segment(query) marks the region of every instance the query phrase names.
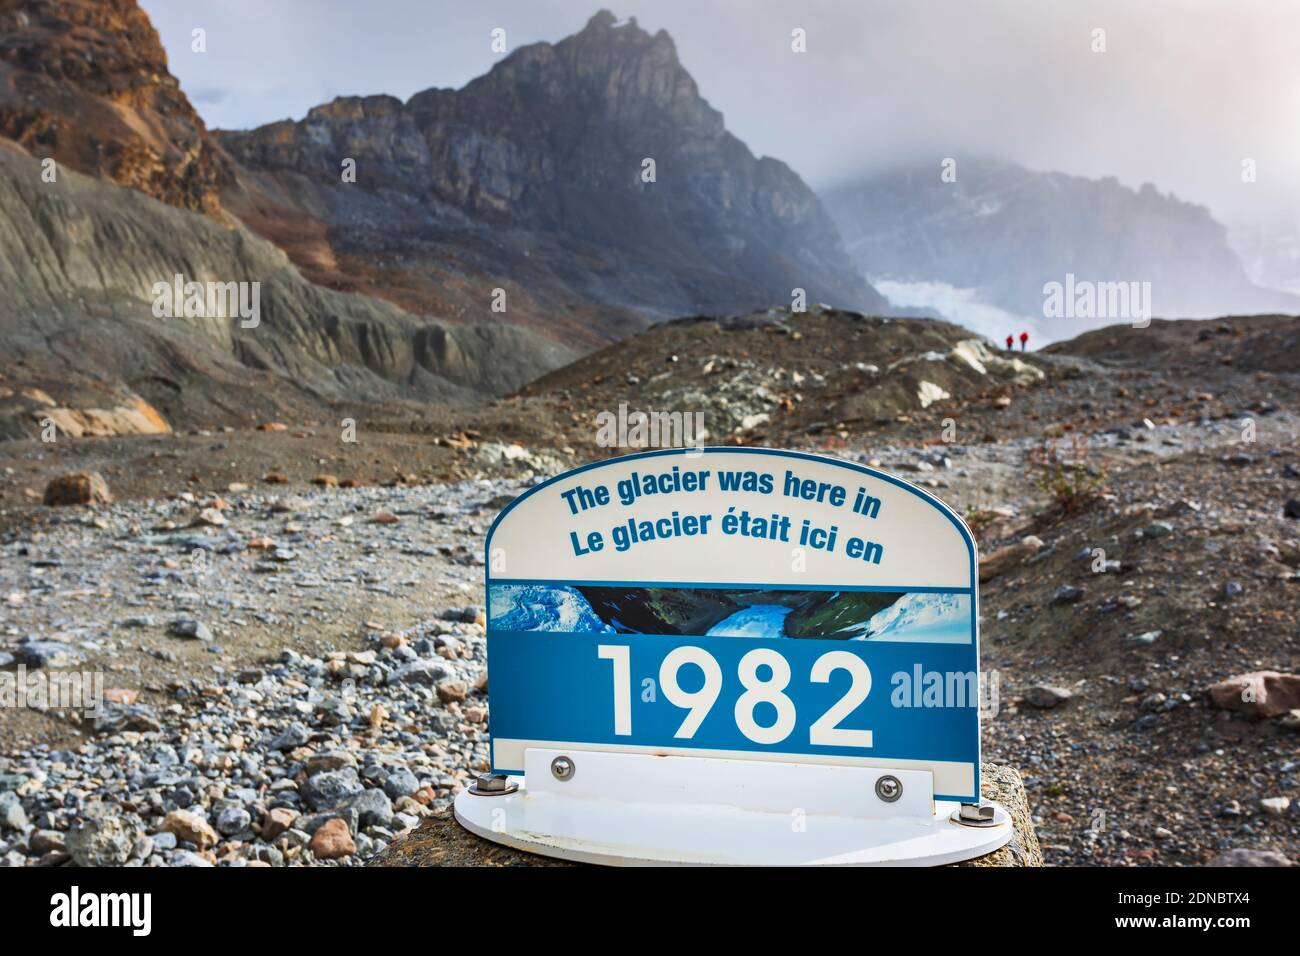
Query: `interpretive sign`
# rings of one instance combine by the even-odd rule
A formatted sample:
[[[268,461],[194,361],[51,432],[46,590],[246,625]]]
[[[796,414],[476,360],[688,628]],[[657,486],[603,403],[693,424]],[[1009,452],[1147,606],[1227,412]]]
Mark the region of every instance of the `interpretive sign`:
[[[761,449],[714,448],[649,452],[588,465],[533,487],[501,511],[487,540],[488,657],[493,771],[502,774],[523,774],[528,749],[659,754],[930,771],[936,800],[978,801],[980,751],[977,579],[975,541],[961,518],[931,494],[898,478],[852,463],[808,454]]]

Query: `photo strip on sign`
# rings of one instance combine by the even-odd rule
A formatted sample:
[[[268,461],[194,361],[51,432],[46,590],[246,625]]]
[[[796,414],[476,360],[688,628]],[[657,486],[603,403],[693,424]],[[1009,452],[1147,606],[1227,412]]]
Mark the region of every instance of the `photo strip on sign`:
[[[493,772],[519,775],[527,748],[700,756],[930,771],[936,800],[979,800],[980,698],[975,539],[959,516],[934,496],[896,477],[857,464],[801,453],[746,447],[656,451],[599,462],[548,480],[521,495],[498,515],[487,538],[488,657]]]

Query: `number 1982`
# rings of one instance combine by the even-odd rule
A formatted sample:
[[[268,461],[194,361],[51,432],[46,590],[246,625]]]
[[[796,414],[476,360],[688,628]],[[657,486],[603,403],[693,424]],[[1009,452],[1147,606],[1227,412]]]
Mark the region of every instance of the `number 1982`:
[[[737,728],[749,741],[770,746],[785,741],[796,728],[797,716],[794,701],[784,693],[792,678],[790,663],[779,651],[760,647],[745,654],[738,663],[738,677],[745,690],[735,702],[734,715]],[[716,703],[723,684],[722,668],[712,654],[697,646],[683,645],[672,650],[662,661],[659,671],[659,688],[670,703],[688,711],[673,737],[691,740]],[[848,651],[836,650],[820,655],[813,664],[808,678],[811,683],[828,683],[832,672],[845,669],[852,678],[847,692],[808,728],[810,745],[864,748],[873,747],[872,731],[841,728],[837,725],[867,699],[873,682],[869,667],[860,657]],[[630,651],[629,645],[598,645],[598,657],[613,663],[614,734],[621,736],[632,734]],[[677,678],[684,665],[695,665],[703,674],[703,685],[693,693],[683,690]],[[769,703],[775,710],[776,718],[769,726],[760,725],[753,714],[758,703]],[[765,665],[771,672],[766,680],[759,679],[758,670]]]

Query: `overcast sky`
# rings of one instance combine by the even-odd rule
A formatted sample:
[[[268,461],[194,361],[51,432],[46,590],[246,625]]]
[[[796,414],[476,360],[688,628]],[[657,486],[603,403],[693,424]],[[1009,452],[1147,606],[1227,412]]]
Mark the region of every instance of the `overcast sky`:
[[[1300,211],[1300,2],[1291,0],[789,0],[624,0],[603,5],[649,30],[667,29],[703,94],[754,152],[785,159],[816,188],[828,187],[873,165],[908,159],[930,162],[974,152],[1001,155],[1029,166],[1096,177],[1110,174],[1135,187],[1145,181],[1211,208],[1220,219],[1237,222]],[[510,49],[538,40],[555,41],[579,29],[602,3],[557,0],[142,0],[168,50],[172,70],[208,124],[235,129],[291,117],[338,95],[388,93],[403,98],[428,87],[460,87],[502,57],[489,48],[492,28],[504,27]],[[192,53],[189,39],[194,26],[207,30],[207,53]],[[1240,170],[1246,157],[1257,163],[1257,183],[1244,185]],[[791,53],[791,30],[806,30],[807,53]],[[1105,29],[1105,53],[1092,52],[1095,29]]]

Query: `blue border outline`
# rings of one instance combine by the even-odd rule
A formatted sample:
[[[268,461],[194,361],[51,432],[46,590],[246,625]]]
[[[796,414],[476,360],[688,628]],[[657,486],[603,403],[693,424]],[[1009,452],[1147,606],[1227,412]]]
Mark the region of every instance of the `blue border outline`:
[[[982,673],[979,638],[979,606],[976,540],[963,518],[941,499],[916,485],[882,471],[834,457],[787,450],[741,446],[710,446],[703,448],[677,448],[649,451],[592,462],[548,479],[519,495],[498,513],[487,531],[484,548],[485,568],[485,638],[491,627],[491,544],[497,527],[513,509],[530,497],[556,484],[592,470],[645,459],[676,456],[699,458],[711,454],[756,454],[816,462],[860,473],[896,486],[921,498],[945,516],[957,529],[968,548],[970,581],[966,588],[926,588],[887,586],[840,586],[838,590],[938,591],[972,594],[972,641],[976,657],[976,674]],[[976,799],[982,799],[982,730],[979,706],[976,710],[977,736],[977,757],[975,767]],[[727,584],[716,586],[736,588],[782,587],[782,585],[745,585]],[[539,579],[503,579],[495,583],[537,583]],[[490,763],[495,770],[494,739],[489,735]],[[824,589],[829,586],[799,585],[798,590]],[[615,585],[648,586],[639,583],[621,581],[608,583]],[[692,582],[681,586],[700,587],[715,586]],[[675,586],[664,582],[650,582],[658,586]],[[936,793],[935,799],[944,799]]]

